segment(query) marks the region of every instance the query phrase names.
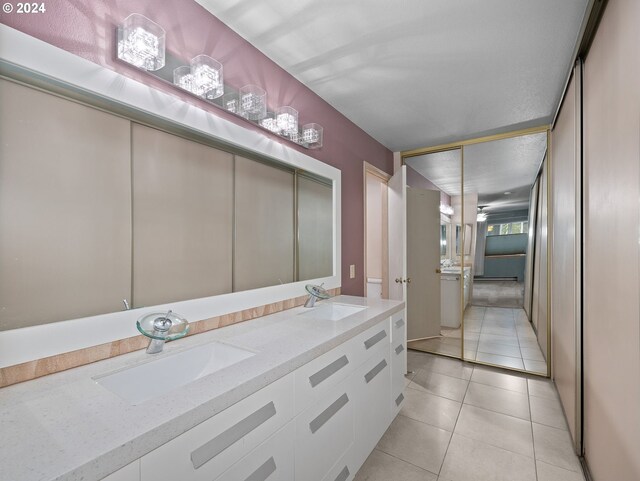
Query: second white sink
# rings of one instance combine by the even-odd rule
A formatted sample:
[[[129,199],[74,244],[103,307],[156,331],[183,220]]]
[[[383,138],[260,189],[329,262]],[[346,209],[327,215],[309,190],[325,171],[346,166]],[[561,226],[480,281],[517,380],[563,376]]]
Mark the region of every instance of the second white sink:
[[[328,304],[324,304],[308,309],[310,311],[301,313],[303,316],[319,320],[323,320],[338,321],[363,310],[367,307],[335,303],[330,303]]]
[[[175,354],[166,356],[126,369],[94,378],[96,382],[126,401],[136,405],[184,385],[255,355],[255,353],[239,348],[225,344],[214,342]]]

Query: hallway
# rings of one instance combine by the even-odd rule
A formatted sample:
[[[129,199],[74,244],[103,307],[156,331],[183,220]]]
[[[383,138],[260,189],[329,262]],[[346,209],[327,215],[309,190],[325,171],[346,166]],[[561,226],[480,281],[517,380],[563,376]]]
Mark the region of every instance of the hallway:
[[[421,352],[409,351],[406,397],[403,408],[356,476],[357,481],[584,481],[578,458],[574,454],[566,423],[555,386],[549,380],[523,375],[508,374],[499,370],[470,364]]]

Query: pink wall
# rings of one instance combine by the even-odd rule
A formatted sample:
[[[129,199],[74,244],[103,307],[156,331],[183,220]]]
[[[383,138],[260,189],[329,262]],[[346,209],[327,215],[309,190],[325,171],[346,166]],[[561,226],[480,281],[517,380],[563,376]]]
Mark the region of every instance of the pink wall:
[[[231,115],[183,94],[146,74],[115,60],[115,28],[129,13],[141,13],[162,26],[167,33],[167,50],[182,58],[189,59],[203,52],[217,59],[224,65],[225,82],[238,87],[248,84],[260,84],[268,93],[269,107],[289,105],[299,110],[301,123],[316,122],[324,126],[324,147],[318,150],[306,150],[272,135],[276,141],[282,142],[342,171],[342,293],[362,296],[364,287],[364,266],[363,171],[362,164],[364,160],[389,173],[393,171],[393,157],[392,153],[268,58],[193,0],[166,0],[161,2],[150,0],[111,1],[83,0],[47,0],[46,13],[32,14],[0,14],[0,22],[108,68],[162,90],[170,90],[173,94],[247,128],[256,128]],[[349,264],[356,264],[356,279],[348,279]]]

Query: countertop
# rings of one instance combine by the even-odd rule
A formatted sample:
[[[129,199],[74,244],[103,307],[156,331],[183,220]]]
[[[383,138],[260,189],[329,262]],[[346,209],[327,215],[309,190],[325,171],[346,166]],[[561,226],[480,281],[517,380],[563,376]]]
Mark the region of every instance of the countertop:
[[[332,302],[366,306],[364,310],[336,322],[311,320],[298,315],[309,310],[299,307],[168,343],[163,352],[152,357],[166,356],[214,341],[218,341],[255,351],[256,355],[139,405],[131,405],[95,382],[92,378],[151,360],[151,356],[142,350],[19,384],[0,389],[0,480],[9,481],[93,480],[100,479],[146,454],[207,419],[351,338],[403,308],[404,302],[346,296],[339,296],[317,305]]]

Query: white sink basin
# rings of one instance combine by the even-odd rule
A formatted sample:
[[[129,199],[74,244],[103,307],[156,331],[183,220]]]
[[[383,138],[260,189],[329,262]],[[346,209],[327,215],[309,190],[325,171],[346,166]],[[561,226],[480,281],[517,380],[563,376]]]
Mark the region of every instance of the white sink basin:
[[[255,353],[229,345],[214,342],[172,355],[168,355],[130,368],[94,378],[96,382],[123,399],[135,405],[158,396],[255,355]]]
[[[351,305],[334,303],[319,305],[310,309],[306,312],[301,313],[302,316],[319,320],[323,320],[338,321],[352,315],[365,309],[367,307]]]

